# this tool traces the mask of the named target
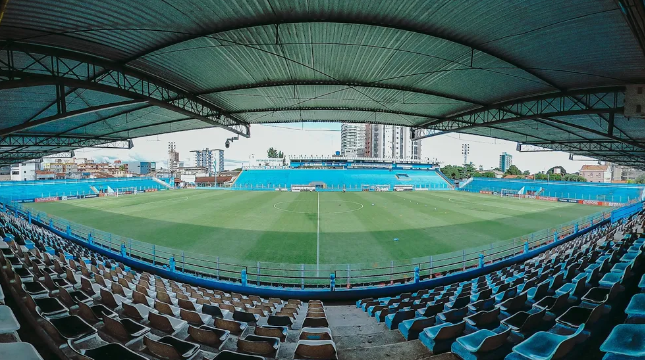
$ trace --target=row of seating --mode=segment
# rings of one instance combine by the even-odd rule
[[[0,359],[12,359],[16,358],[34,360],[42,360],[42,358],[31,344],[21,341],[18,331],[20,329],[20,325],[11,308],[5,304],[5,295],[2,287],[0,284]],[[0,249],[4,249],[9,248],[7,244],[0,241]]]
[[[637,236],[631,229],[641,231],[644,218],[642,214],[625,222],[606,226],[550,250],[533,259],[467,281],[386,298],[359,300],[356,305],[391,330],[398,329],[406,340],[419,339],[434,355],[451,351],[453,356],[464,359],[546,359],[577,356],[578,345],[595,336],[610,312],[619,293],[629,289],[633,275],[640,272],[645,239]]]
[[[205,358],[229,359],[282,358],[337,358],[336,349],[327,320],[324,305],[319,301],[302,302],[294,299],[284,301],[276,298],[265,299],[258,296],[231,293],[184,284],[135,270],[61,238],[20,218],[6,214],[0,214],[0,231],[12,234],[6,238],[12,239],[0,254],[3,281],[11,287],[14,294],[37,324],[45,329],[55,346],[68,358],[78,357],[86,359],[140,358],[189,359],[199,355]],[[30,249],[20,243],[28,239],[34,242],[34,247]],[[285,343],[294,343],[281,352],[281,345]]]

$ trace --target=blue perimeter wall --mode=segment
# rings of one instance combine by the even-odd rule
[[[379,287],[370,287],[351,289],[343,289],[338,286],[334,292],[329,289],[313,290],[303,290],[249,285],[244,286],[240,283],[233,283],[218,281],[216,279],[200,277],[179,272],[173,272],[158,266],[127,257],[123,257],[91,244],[84,239],[69,235],[45,224],[32,219],[33,222],[55,233],[61,237],[77,243],[103,255],[114,259],[140,271],[145,271],[178,281],[204,287],[218,289],[223,291],[257,295],[265,297],[296,298],[305,300],[309,299],[332,300],[354,300],[364,298],[390,296],[404,292],[413,292],[423,289],[436,287],[477,277],[500,269],[513,264],[525,261],[559,245],[567,242],[579,236],[587,233],[602,225],[609,223],[611,219],[606,219],[600,222],[556,242],[531,250],[526,253],[487,265],[481,268],[468,270],[443,277],[425,280],[419,282]],[[643,209],[643,203],[638,203],[639,207],[635,206],[623,214],[627,217]],[[10,209],[15,211],[14,207],[9,206]]]

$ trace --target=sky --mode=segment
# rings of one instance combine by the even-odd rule
[[[242,138],[232,143],[229,149],[224,148],[225,140],[235,135],[225,130],[216,128],[187,131],[134,139],[134,146],[131,150],[108,149],[80,149],[75,152],[77,158],[91,158],[98,161],[155,161],[166,166],[168,143],[174,141],[180,154],[180,161],[185,161],[187,165],[193,165],[194,157],[190,151],[208,148],[213,149],[225,149],[225,168],[230,169],[239,167],[253,155],[257,158],[266,158],[266,150],[272,146],[288,155],[331,155],[340,150],[340,123],[300,123],[290,124],[251,125],[251,138]],[[585,164],[594,164],[594,161],[569,161],[569,153],[559,152],[521,153],[516,151],[516,143],[512,142],[479,136],[460,134],[447,134],[422,140],[422,157],[438,160],[443,166],[449,164],[458,165],[462,164],[461,146],[465,143],[470,144],[470,154],[467,160],[477,167],[481,165],[487,170],[498,166],[499,156],[503,151],[513,155],[513,164],[523,171],[528,170],[532,173],[545,171],[554,166],[563,166],[568,173],[577,172]]]

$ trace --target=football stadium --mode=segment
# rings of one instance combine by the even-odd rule
[[[375,359],[458,360],[645,359],[645,188],[639,176],[613,182],[613,169],[640,174],[645,170],[645,2],[632,0],[452,1],[379,0],[313,1],[268,0],[88,1],[0,0],[0,171],[0,230],[0,359],[27,360]],[[202,167],[180,165],[174,142],[169,143],[167,169],[147,161],[106,164],[91,160],[77,161],[75,152],[114,151],[133,153],[142,140],[167,134],[226,134],[225,147],[246,147],[262,133],[250,129],[292,123],[353,124],[371,134],[349,155],[277,155],[224,171],[224,149],[196,151],[196,160],[208,156],[207,176],[196,176]],[[567,178],[554,168],[536,175],[510,173],[500,156],[501,171],[450,173],[438,161],[420,157],[422,139],[448,137],[452,133],[510,141],[518,153],[568,153],[569,159],[596,163]]]

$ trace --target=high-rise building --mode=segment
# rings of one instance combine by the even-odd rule
[[[195,153],[195,167],[202,167],[208,169],[208,175],[213,176],[218,173],[224,171],[224,150],[220,149],[211,149],[207,148],[202,150],[194,150],[190,152]]]
[[[175,173],[178,169],[179,158],[179,154],[176,150],[176,146],[175,142],[169,142],[168,149],[168,167],[171,173]]]
[[[421,143],[417,141],[412,141],[409,128],[401,126],[387,125],[373,125],[369,125],[369,130],[366,135],[366,139],[369,138],[369,147],[366,140],[366,148],[368,148],[369,157],[378,158],[407,159],[421,159]]]
[[[366,130],[365,124],[359,124],[343,123],[341,126],[341,155],[347,157],[361,157],[365,156]]]
[[[503,152],[499,157],[499,168],[502,172],[506,172],[507,171],[509,167],[513,165],[512,160],[512,155],[509,154],[505,152]]]

